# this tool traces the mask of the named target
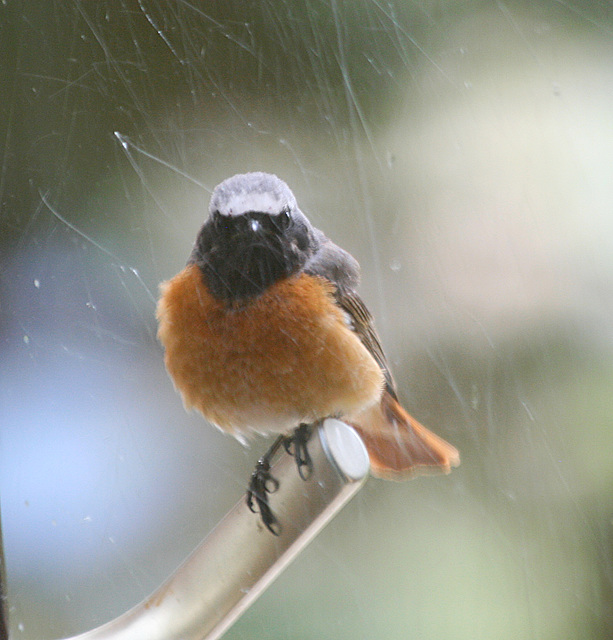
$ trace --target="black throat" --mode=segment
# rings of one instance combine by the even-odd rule
[[[298,272],[306,262],[305,248],[308,243],[277,228],[266,214],[251,214],[247,216],[221,222],[210,220],[202,227],[189,262],[198,264],[206,284],[213,296],[229,304],[244,303],[260,295],[273,284]],[[258,230],[254,231],[252,225],[254,220],[259,224]]]

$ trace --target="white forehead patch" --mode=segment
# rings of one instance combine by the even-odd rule
[[[251,211],[276,215],[286,208],[292,209],[296,207],[296,203],[293,193],[285,183],[274,175],[258,172],[245,174],[239,174],[225,180],[216,187],[212,194],[209,209],[211,213],[215,211],[227,216],[238,216]]]
[[[235,216],[251,211],[274,214],[278,214],[282,210],[286,203],[278,199],[275,194],[268,192],[252,192],[233,193],[218,209],[222,215]]]

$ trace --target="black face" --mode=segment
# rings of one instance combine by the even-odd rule
[[[227,216],[214,212],[200,230],[190,261],[196,263],[201,269],[208,286],[214,296],[229,302],[244,301],[257,296],[274,283],[299,271],[313,252],[311,233],[304,221],[287,210],[275,215],[258,212],[249,212],[239,216]]]

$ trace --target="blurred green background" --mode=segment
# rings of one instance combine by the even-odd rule
[[[181,270],[205,214],[211,187],[236,172],[271,170],[288,182],[311,221],[360,260],[363,270],[362,294],[375,315],[407,409],[461,449],[463,465],[449,476],[397,484],[372,481],[227,634],[228,639],[412,638],[503,639],[609,639],[613,634],[613,7],[609,2],[410,0],[161,1],[4,0],[0,5],[0,489],[13,638],[45,640],[76,634],[120,614],[160,584],[243,493],[252,465],[268,443],[259,439],[247,450],[184,410],[164,370],[153,314],[158,283]]]

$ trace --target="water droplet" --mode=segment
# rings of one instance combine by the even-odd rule
[[[126,138],[119,131],[115,131],[114,134],[121,144],[123,148],[127,151],[129,148],[128,142]]]

